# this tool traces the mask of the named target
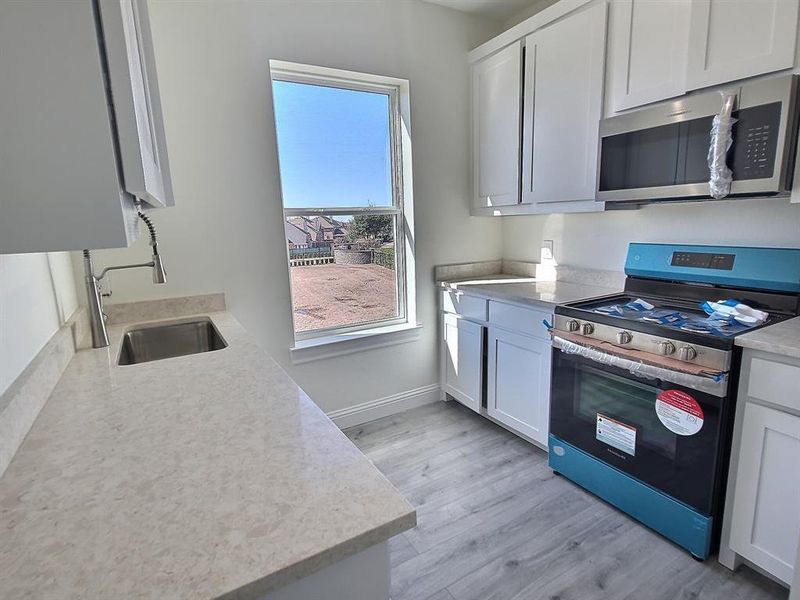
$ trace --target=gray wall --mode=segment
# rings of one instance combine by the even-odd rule
[[[651,205],[638,210],[583,214],[513,217],[503,219],[504,258],[539,260],[542,239],[553,239],[556,263],[599,269],[623,270],[628,242],[651,242],[800,247],[800,204],[790,204],[788,199],[761,199]]]
[[[501,257],[501,221],[469,217],[469,75],[466,52],[499,32],[499,25],[417,0],[371,0],[351,1],[273,0],[269,2],[154,2],[151,14],[177,207],[153,213],[169,278],[167,286],[152,286],[149,272],[113,273],[113,302],[224,291],[235,316],[325,410],[335,410],[437,382],[437,321],[432,269],[435,264]],[[424,327],[418,342],[291,367],[287,352],[292,343],[290,297],[267,60],[288,60],[410,79],[411,97],[419,319]],[[148,258],[148,245],[141,239],[132,249],[97,252],[96,267]]]
[[[64,253],[38,254],[0,255],[0,395],[4,392],[36,355],[64,321],[71,316],[77,306],[74,282],[68,254]]]

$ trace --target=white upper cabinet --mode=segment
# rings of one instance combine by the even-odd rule
[[[608,86],[608,98],[610,113],[685,94],[686,89],[686,69],[690,22],[692,5],[690,0],[616,0],[610,4]]]
[[[474,65],[472,69],[473,96],[472,100],[473,120],[473,170],[475,201],[476,207],[490,207],[514,205],[519,204],[519,180],[521,103],[522,59],[521,43],[517,42]]]
[[[112,93],[125,191],[154,207],[174,205],[166,151],[166,146],[147,6],[147,0],[101,0],[100,6],[108,65],[108,74]]]
[[[68,2],[0,2],[0,72],[3,78],[0,99],[0,253],[15,253],[126,247],[139,236],[135,204],[138,199],[150,206],[167,206],[173,203],[145,0],[72,0]]]
[[[522,201],[539,206],[554,202],[594,201],[596,190],[599,126],[602,110],[607,8],[605,3],[597,3],[574,13],[526,37],[525,48]]]
[[[702,88],[793,67],[794,63],[798,20],[798,0],[693,0],[692,4],[687,75],[688,89]]]

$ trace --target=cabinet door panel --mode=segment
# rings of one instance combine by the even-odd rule
[[[523,202],[540,203],[591,200],[595,199],[598,164],[599,122],[602,112],[602,102],[607,6],[601,3],[582,10],[536,32],[526,38],[525,98],[523,136]]]
[[[101,0],[100,6],[117,129],[125,190],[151,206],[169,206],[174,204],[167,158],[163,124],[146,0]]]
[[[483,379],[482,375],[483,365],[483,327],[450,314],[445,314],[444,319],[445,385],[447,393],[476,412],[480,412],[482,395]]]
[[[120,191],[113,125],[109,117],[105,78],[98,43],[94,6],[91,0],[63,2],[0,2],[0,250],[1,254],[125,247],[135,241],[138,234],[132,198]]]
[[[551,343],[496,329],[489,328],[489,360],[487,395],[487,411],[489,415],[513,429],[527,436],[543,445],[547,444],[549,409]]]
[[[687,79],[688,90],[715,85],[792,67],[794,63],[798,15],[798,0],[737,0],[734,4],[728,0],[694,0],[692,8]]]
[[[618,111],[681,95],[686,92],[686,70],[691,4],[691,0],[622,0],[611,4],[611,34],[608,71],[610,78],[612,111]]]
[[[787,585],[791,583],[800,532],[800,463],[800,417],[753,403],[746,403],[732,513],[731,549],[783,580]]]
[[[478,207],[514,205],[519,203],[519,177],[522,61],[521,43],[515,43],[473,66],[473,159],[475,200]]]

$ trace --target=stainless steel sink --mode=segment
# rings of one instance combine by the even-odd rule
[[[129,365],[181,356],[214,351],[226,348],[228,344],[222,337],[211,320],[206,317],[190,321],[149,324],[132,329],[124,334],[118,361],[118,365]]]

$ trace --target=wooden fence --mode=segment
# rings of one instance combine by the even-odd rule
[[[329,264],[334,264],[335,262],[332,244],[313,247],[295,247],[289,249],[290,266],[311,266]],[[395,269],[395,255],[393,246],[388,248],[379,248],[372,251],[372,263],[393,270]]]

